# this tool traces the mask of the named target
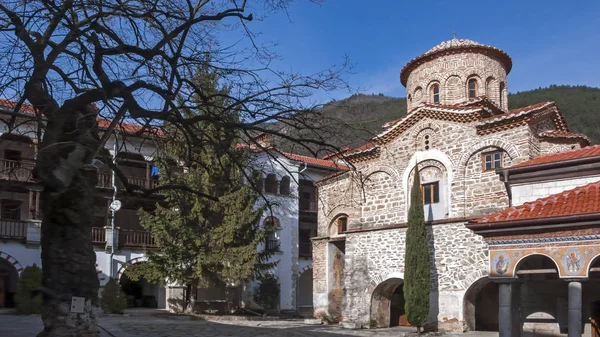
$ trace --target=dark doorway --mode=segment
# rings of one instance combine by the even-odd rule
[[[158,307],[158,293],[159,285],[148,282],[146,279],[142,278],[136,281],[129,279],[126,272],[120,277],[120,284],[123,291],[127,297],[127,304],[129,308],[135,307],[154,308]]]
[[[14,296],[17,290],[17,286],[19,277],[18,272],[14,266],[14,265],[3,259],[0,259],[0,308],[7,308],[14,307]]]
[[[410,325],[407,320],[405,310],[405,300],[403,290],[403,284],[400,284],[394,291],[392,295],[390,307],[390,326],[408,326]]]

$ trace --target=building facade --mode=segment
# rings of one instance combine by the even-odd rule
[[[406,224],[413,176],[420,173],[431,258],[431,309],[427,324],[430,328],[456,331],[473,330],[499,330],[499,286],[490,280],[490,242],[480,232],[469,229],[468,223],[536,197],[548,196],[552,190],[534,185],[509,189],[506,180],[500,180],[498,172],[539,157],[587,147],[590,143],[586,136],[570,132],[555,102],[545,102],[514,110],[508,110],[507,78],[512,66],[511,58],[502,50],[465,39],[454,39],[442,43],[409,62],[401,71],[400,80],[407,89],[408,112],[405,116],[385,124],[382,131],[366,144],[346,154],[345,159],[356,169],[328,176],[317,183],[319,194],[324,203],[318,214],[318,236],[313,239],[314,300],[315,316],[332,321],[341,321],[364,327],[383,327],[408,324],[404,311],[403,284]],[[565,319],[564,313],[556,314],[557,303],[547,305],[553,310],[540,309],[538,295],[525,285],[521,291],[523,312],[518,321],[526,329],[544,328],[554,332]],[[563,182],[565,189],[590,181],[582,179]],[[540,318],[543,324],[533,324]]]
[[[271,258],[278,263],[272,272],[280,282],[280,302],[276,310],[312,313],[312,266],[310,237],[316,235],[317,217],[315,181],[340,169],[333,161],[321,160],[273,150],[266,152],[255,152],[251,170],[260,172],[263,177],[260,189],[272,206],[264,215],[262,221],[275,221],[280,229],[264,245],[279,243],[280,251]],[[23,268],[35,264],[41,267],[41,221],[38,197],[39,189],[32,174],[37,151],[36,124],[32,108],[26,105],[16,117],[18,127],[10,132],[6,124],[0,122],[0,307],[10,307],[14,305],[12,298],[17,289],[18,278]],[[118,279],[128,298],[130,306],[168,308],[182,295],[183,287],[171,283],[165,287],[142,280],[134,283],[127,276],[127,267],[147,261],[144,251],[156,249],[152,236],[141,226],[137,213],[140,208],[150,208],[161,199],[160,193],[147,197],[134,197],[125,193],[119,179],[113,176],[107,165],[96,163],[98,170],[98,180],[91,241],[96,255],[96,268],[101,287],[112,277]],[[157,155],[156,136],[151,134],[140,134],[141,126],[123,123],[117,130],[116,136],[111,136],[105,146],[105,151],[111,155],[130,183],[150,189],[158,185],[158,171],[153,164],[153,158]],[[255,283],[251,283],[240,289],[198,289],[197,311],[228,311],[243,305],[254,309],[253,296]],[[0,114],[8,116],[13,113],[13,103],[0,100]],[[121,208],[113,214],[109,208],[114,196],[123,203]],[[100,129],[107,126],[106,121],[99,120]]]

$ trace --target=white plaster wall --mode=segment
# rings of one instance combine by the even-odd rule
[[[512,205],[517,206],[527,202],[529,202],[568,190],[591,183],[596,182],[600,180],[600,176],[596,175],[586,177],[567,179],[544,182],[540,182],[521,184],[515,184],[511,186],[512,192]]]
[[[20,263],[23,268],[30,266],[34,264],[41,267],[41,245],[34,245],[28,246],[24,244],[19,242],[9,241],[0,241],[0,251],[7,254],[11,256]]]

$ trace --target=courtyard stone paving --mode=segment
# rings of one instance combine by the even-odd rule
[[[386,337],[400,337],[407,331],[414,331],[414,329],[401,328],[364,330],[351,330],[343,329],[336,325],[307,325],[301,320],[242,321],[210,321],[185,317],[171,317],[133,314],[129,316],[101,316],[99,321],[102,328],[102,337],[231,337],[235,336],[244,337],[338,337],[350,336],[365,337],[375,336]],[[42,329],[42,323],[39,316],[26,316],[0,315],[0,337],[35,337]],[[444,335],[449,336],[491,337],[497,336],[497,333],[470,333],[455,335]]]

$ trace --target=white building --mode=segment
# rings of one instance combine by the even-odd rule
[[[268,199],[274,201],[273,214],[267,211],[262,221],[272,216],[279,224],[280,228],[271,240],[279,240],[281,251],[272,258],[279,261],[274,273],[281,283],[279,310],[295,310],[304,307],[312,314],[312,270],[310,237],[316,235],[316,194],[313,182],[338,169],[333,162],[289,154],[275,150],[268,153],[257,153],[255,162],[264,173],[264,192]],[[19,273],[27,266],[35,264],[41,266],[40,234],[42,225],[39,214],[39,188],[31,175],[38,142],[35,136],[35,121],[32,109],[25,105],[17,121],[20,126],[9,134],[7,125],[0,122],[0,308],[13,306],[12,295],[16,292]],[[151,206],[161,195],[137,199],[122,193],[117,182],[117,199],[122,200],[122,208],[115,213],[114,254],[111,248],[111,214],[109,207],[113,197],[113,176],[107,168],[100,167],[96,196],[97,200],[91,238],[96,254],[96,268],[101,287],[105,285],[110,277],[118,278],[124,290],[128,294],[130,305],[166,308],[169,297],[179,295],[182,288],[175,286],[164,288],[144,281],[130,282],[126,276],[127,266],[146,261],[144,250],[155,248],[150,234],[141,227],[136,210],[145,205]],[[112,155],[116,154],[117,164],[132,183],[150,188],[157,184],[158,178],[153,171],[153,158],[156,154],[156,146],[149,135],[134,135],[141,127],[133,125],[122,125],[118,131],[123,137],[112,137],[104,147]],[[198,289],[199,310],[224,303],[231,306],[216,289]],[[252,306],[252,284],[244,293],[237,297],[233,306],[242,305]],[[0,100],[0,114],[9,115],[12,111],[12,102]],[[100,127],[106,126],[105,121],[99,121]]]

